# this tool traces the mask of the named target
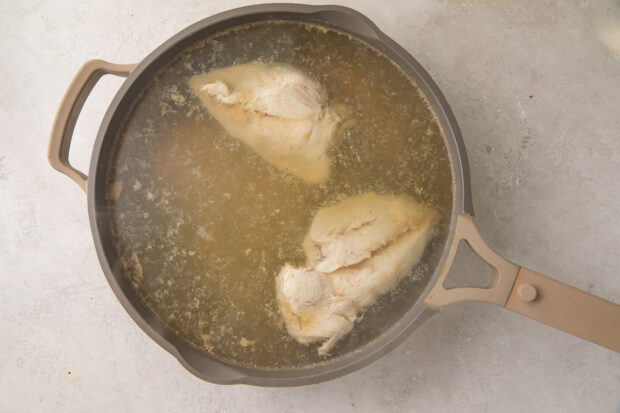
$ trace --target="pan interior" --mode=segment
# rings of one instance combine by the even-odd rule
[[[155,76],[134,105],[115,140],[113,153],[108,169],[107,195],[110,224],[124,274],[147,307],[183,340],[211,357],[235,365],[260,369],[308,368],[343,356],[373,341],[403,316],[417,300],[435,271],[446,239],[452,208],[452,177],[447,151],[436,119],[419,89],[392,61],[362,41],[335,30],[299,22],[267,21],[248,24],[216,34],[189,47]],[[436,208],[443,215],[441,224],[421,263],[389,294],[367,310],[350,335],[341,340],[328,357],[317,356],[317,344],[303,345],[290,338],[281,320],[275,298],[275,277],[284,262],[303,266],[304,256],[301,244],[316,210],[367,191],[409,196]],[[330,103],[342,107],[348,127],[341,129],[329,154],[333,162],[330,180],[320,185],[307,184],[275,168],[224,131],[187,87],[189,77],[218,68],[255,61],[289,63],[323,84],[328,92]]]

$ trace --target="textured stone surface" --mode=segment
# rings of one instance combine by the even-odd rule
[[[88,59],[101,58],[116,62],[135,62],[186,25],[219,11],[247,3],[241,1],[113,2],[5,2],[0,17],[0,73],[3,85],[0,100],[0,312],[0,411],[17,411],[284,411],[288,412],[363,411],[497,411],[620,412],[620,355],[489,305],[464,302],[443,309],[392,353],[362,370],[338,380],[305,388],[273,389],[216,386],[194,378],[137,327],[118,304],[99,267],[90,234],[84,195],[73,182],[50,168],[46,160],[48,134],[61,96],[79,66]],[[531,268],[608,299],[620,301],[620,215],[620,8],[615,1],[569,2],[531,1],[370,1],[342,2],[363,11],[425,66],[443,90],[461,126],[470,159],[477,224],[486,240],[500,253]],[[104,78],[92,94],[79,121],[71,156],[74,164],[85,171],[97,126],[121,80]],[[478,266],[463,259],[459,274],[471,280]]]

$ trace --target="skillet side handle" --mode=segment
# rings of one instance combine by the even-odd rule
[[[119,65],[100,60],[91,60],[84,64],[73,79],[62,100],[54,121],[48,148],[48,159],[52,167],[71,178],[86,192],[87,188],[87,175],[72,167],[69,162],[69,150],[74,129],[80,112],[88,96],[99,79],[106,74],[112,74],[127,77],[137,64]]]
[[[505,308],[512,311],[615,351],[620,353],[620,305],[611,302],[522,267],[519,272],[515,283]]]

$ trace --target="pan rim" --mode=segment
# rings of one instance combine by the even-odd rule
[[[91,158],[88,191],[88,212],[97,255],[105,275],[118,300],[138,326],[157,343],[177,358],[184,367],[199,378],[218,384],[249,384],[263,386],[291,386],[311,384],[333,379],[359,369],[376,360],[397,346],[433,313],[423,302],[446,265],[449,251],[454,239],[455,228],[458,215],[463,212],[473,215],[467,158],[463,141],[456,120],[441,91],[423,67],[404,49],[381,31],[367,17],[352,9],[340,6],[315,6],[281,3],[241,7],[208,17],[188,27],[166,41],[141,61],[120,88],[106,112],[97,135]],[[329,362],[304,369],[265,370],[236,366],[206,356],[178,339],[136,299],[137,294],[117,279],[119,264],[110,261],[98,205],[105,205],[106,163],[101,158],[110,152],[109,148],[114,138],[110,132],[111,126],[120,119],[119,109],[130,92],[139,87],[139,79],[150,79],[157,62],[165,58],[180,45],[196,41],[198,36],[209,29],[214,32],[237,25],[261,20],[302,20],[333,27],[365,41],[395,61],[406,74],[414,79],[438,119],[445,145],[448,151],[453,183],[453,205],[449,228],[437,267],[417,301],[396,323],[369,344]]]

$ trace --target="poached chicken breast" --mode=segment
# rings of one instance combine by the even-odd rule
[[[290,65],[279,63],[253,62],[214,70],[191,78],[188,84],[211,114],[232,137],[239,139],[272,165],[309,183],[316,184],[326,181],[330,173],[330,160],[326,153],[340,120],[339,116],[327,104],[327,93],[321,84],[305,75]]]
[[[278,303],[289,334],[303,344],[324,340],[318,351],[321,355],[327,354],[338,340],[352,329],[361,311],[375,303],[377,299],[392,289],[421,259],[439,217],[438,211],[420,204],[410,198],[378,194],[371,192],[345,200],[334,206],[321,209],[316,214],[304,243],[308,264],[303,268],[296,268],[286,263],[276,278],[276,290]]]

